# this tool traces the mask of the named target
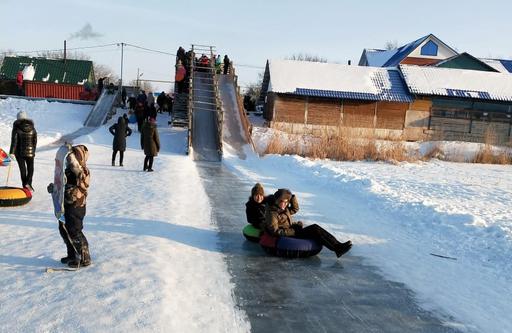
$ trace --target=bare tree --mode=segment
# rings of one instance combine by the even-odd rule
[[[109,82],[116,84],[119,80],[119,76],[117,74],[113,73],[113,70],[109,67],[105,65],[94,63],[93,64],[94,72],[96,79],[103,78],[108,78]]]
[[[154,91],[152,84],[150,82],[146,81],[139,80],[138,83],[138,85],[140,89],[145,91],[146,92],[150,92]],[[130,86],[137,86],[137,80],[131,80],[129,83]]]
[[[2,64],[5,57],[8,56],[13,56],[15,55],[15,51],[11,49],[7,49],[9,50],[0,50],[0,68]]]
[[[244,96],[244,108],[248,111],[253,111],[255,108],[257,102],[260,95],[263,79],[263,72],[258,73],[258,78],[256,82],[253,82],[246,85],[244,91],[243,98]]]
[[[393,50],[398,48],[399,46],[397,41],[395,40],[391,41],[387,41],[385,44],[385,50]]]
[[[327,59],[316,55],[313,55],[305,53],[297,53],[285,58],[287,60],[294,60],[303,61],[316,62],[327,63]]]

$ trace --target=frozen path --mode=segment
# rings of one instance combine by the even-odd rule
[[[216,188],[208,192],[213,208],[213,216],[216,220],[220,231],[220,244],[223,251],[227,256],[229,271],[235,284],[235,294],[238,306],[245,310],[254,332],[268,332],[272,331],[289,332],[456,332],[456,330],[444,325],[439,318],[446,322],[452,321],[439,313],[427,312],[418,306],[414,295],[405,285],[388,281],[380,276],[376,268],[363,264],[363,259],[352,252],[338,260],[329,251],[324,249],[319,256],[303,260],[287,260],[268,256],[260,249],[259,245],[245,241],[241,233],[245,220],[244,204],[253,183],[244,183],[221,164],[215,163],[200,163],[200,172],[205,188]],[[290,184],[294,188],[298,188],[298,184]]]

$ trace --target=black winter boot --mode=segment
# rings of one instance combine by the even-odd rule
[[[346,253],[351,249],[352,245],[351,241],[348,241],[344,243],[340,243],[335,251],[336,255],[338,258],[342,256],[342,255]]]
[[[64,257],[60,259],[60,260],[62,264],[66,264],[70,262],[72,259],[73,258],[68,257]]]

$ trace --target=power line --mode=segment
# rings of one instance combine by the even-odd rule
[[[258,66],[252,65],[239,64],[235,64],[236,66],[234,67],[244,67],[256,69],[265,69],[265,67]]]
[[[174,56],[176,56],[177,55],[169,52],[168,52],[152,49],[147,48],[136,45],[134,45],[129,43],[125,43],[125,45],[140,49],[152,52],[164,54]]]
[[[59,49],[50,49],[42,50],[22,51],[8,51],[0,52],[0,53],[5,55],[9,54],[24,53],[24,54],[29,53],[36,53],[51,52],[55,52],[64,51],[64,47]],[[116,46],[120,44],[118,43],[111,43],[109,44],[97,45],[93,46],[89,46],[70,48],[66,48],[66,51],[73,50],[89,49],[94,48],[98,48],[110,46]]]

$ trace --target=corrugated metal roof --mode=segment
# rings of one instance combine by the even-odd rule
[[[478,70],[498,72],[500,71],[488,64],[481,59],[479,59],[466,52],[462,53],[458,54],[443,60],[437,63],[433,64],[434,67],[451,68],[465,69],[472,70]]]
[[[394,67],[398,66],[401,61],[405,58],[414,50],[424,41],[431,35],[427,35],[418,39],[399,48],[396,51],[385,63],[382,67]]]
[[[501,64],[504,66],[509,73],[512,73],[512,60],[508,60],[500,59]]]
[[[480,58],[478,59],[492,67],[498,71],[504,73],[512,73],[512,60],[496,59]]]
[[[398,70],[376,67],[357,66],[288,60],[271,60],[268,69],[270,81],[267,90],[277,93],[298,94],[296,95],[323,97],[387,101],[410,102],[412,98],[406,88]]]
[[[512,75],[502,73],[468,70],[422,66],[416,66],[400,65],[400,69],[406,84],[409,90],[412,94],[425,95],[446,96],[473,99],[503,101],[512,102]]]
[[[53,59],[26,57],[23,56],[19,57],[5,57],[0,70],[0,75],[7,79],[16,79],[17,72],[22,70],[31,63],[35,70],[33,81],[39,81],[57,83],[82,84],[89,79],[93,70],[93,65],[92,61],[84,60],[67,59],[66,61]]]
[[[391,50],[368,49],[365,49],[363,54],[364,60],[362,59],[359,64],[360,65],[376,67],[382,67],[397,51],[397,49]]]

